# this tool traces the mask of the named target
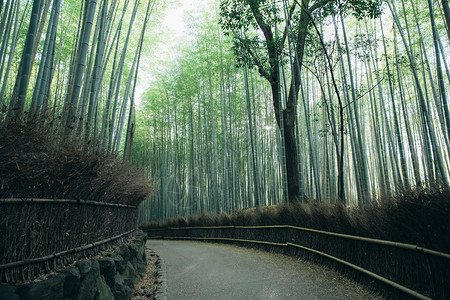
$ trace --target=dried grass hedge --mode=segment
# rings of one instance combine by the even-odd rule
[[[290,225],[359,236],[414,244],[440,251],[450,253],[450,235],[450,190],[445,189],[436,191],[426,190],[418,190],[399,196],[384,199],[378,202],[374,202],[369,208],[363,209],[356,207],[347,208],[338,204],[320,204],[313,201],[303,204],[283,204],[256,209],[252,208],[237,211],[230,215],[225,213],[218,215],[213,215],[208,213],[190,216],[186,219],[182,217],[168,219],[163,225],[154,222],[140,226],[144,229],[191,226],[216,226],[239,225],[247,226],[260,225]]]
[[[6,128],[0,129],[0,198],[36,198],[86,200],[92,200],[111,203],[119,203],[131,205],[137,205],[151,194],[152,188],[151,184],[137,168],[122,163],[113,155],[106,152],[94,154],[82,149],[76,142],[69,142],[68,139],[53,132],[51,127],[35,122],[24,124],[19,123],[11,124]]]

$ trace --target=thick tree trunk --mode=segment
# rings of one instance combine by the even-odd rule
[[[283,111],[283,122],[281,121],[280,106],[280,76],[278,66],[273,66],[270,78],[272,90],[272,95],[276,118],[279,128],[283,127],[284,140],[285,146],[284,152],[286,161],[287,185],[289,202],[298,202],[303,195],[300,195],[300,188],[297,145],[296,136],[296,111],[295,107],[299,93],[301,67],[304,54],[304,50],[306,43],[307,29],[310,22],[306,12],[302,12],[301,19],[302,25],[296,35],[294,43],[296,55],[294,61],[295,66],[292,71],[293,73],[286,107]],[[269,57],[276,56],[278,50],[269,48]]]
[[[294,202],[299,201],[300,197],[299,190],[299,180],[298,159],[297,144],[296,140],[295,127],[295,115],[287,110],[285,110],[283,116],[284,114],[284,129],[285,149],[286,165],[289,201],[290,203]]]

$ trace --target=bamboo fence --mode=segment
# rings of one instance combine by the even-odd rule
[[[103,250],[107,249],[127,238],[135,229],[136,225],[137,211],[136,207],[122,204],[106,203],[87,200],[47,199],[0,199],[0,283],[16,283],[25,282],[36,278],[41,275],[67,265],[81,258],[96,255]]]

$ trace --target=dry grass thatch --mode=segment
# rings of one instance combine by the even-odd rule
[[[322,204],[312,201],[302,204],[298,203],[289,205],[285,203],[273,206],[240,210],[230,215],[225,213],[218,215],[204,214],[190,216],[186,219],[182,217],[172,218],[161,224],[154,222],[141,226],[145,229],[167,227],[199,226],[256,225],[291,225],[360,236],[394,241],[415,244],[437,250],[450,253],[450,239],[444,238],[450,235],[450,227],[445,225],[450,224],[450,190],[445,189],[436,191],[426,190],[417,190],[401,196],[387,198],[382,201],[374,203],[368,208],[362,209],[356,207],[348,208],[338,204]]]
[[[35,198],[87,200],[135,205],[147,198],[152,191],[151,183],[141,173],[137,168],[122,163],[112,155],[106,153],[94,154],[82,149],[75,143],[69,142],[67,138],[61,136],[52,131],[51,127],[37,123],[19,124],[11,124],[6,128],[0,129],[0,198]]]

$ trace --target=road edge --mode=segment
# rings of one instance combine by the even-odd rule
[[[157,285],[156,291],[155,300],[167,300],[167,276],[166,265],[163,259],[159,256],[157,252],[153,250],[156,254],[158,258],[156,262],[156,266],[158,269],[156,273],[157,279],[156,278],[155,282]]]

